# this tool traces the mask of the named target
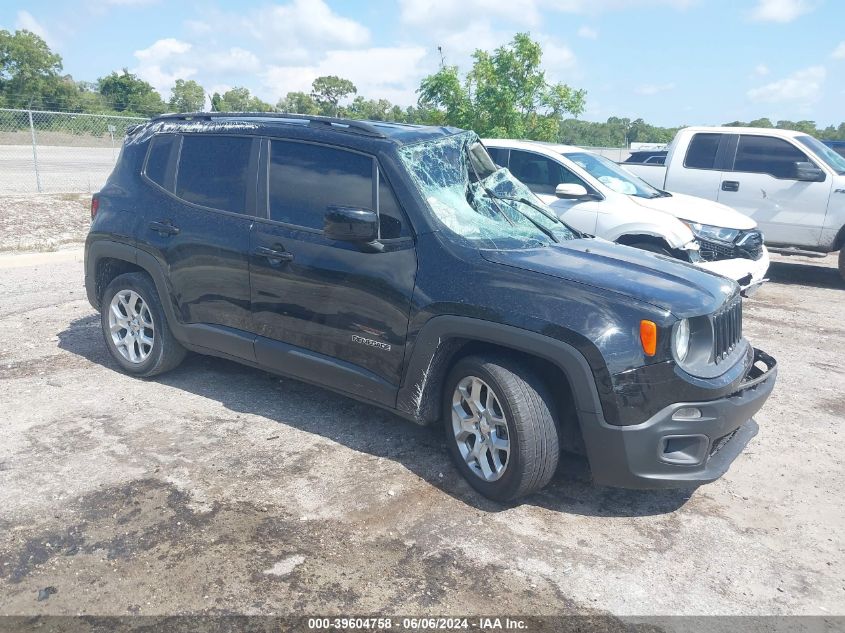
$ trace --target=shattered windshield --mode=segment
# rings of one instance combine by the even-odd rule
[[[579,166],[603,184],[615,192],[645,198],[651,198],[662,197],[664,194],[639,178],[634,176],[605,157],[595,154],[584,152],[568,152],[563,155]]]
[[[577,234],[556,218],[556,214],[546,206],[505,168],[498,168],[473,132],[462,133],[402,147],[398,150],[402,161],[437,219],[451,232],[478,247],[499,249],[530,248],[575,238]]]

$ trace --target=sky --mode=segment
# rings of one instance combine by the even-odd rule
[[[309,91],[314,77],[331,74],[351,79],[365,98],[387,98],[403,106],[415,104],[420,78],[437,70],[443,54],[446,63],[468,70],[474,49],[491,50],[510,41],[516,32],[528,32],[543,45],[546,78],[587,90],[587,108],[581,118],[601,122],[611,116],[641,118],[656,125],[713,124],[758,118],[812,120],[821,126],[845,122],[845,0],[371,0],[264,0],[115,0],[3,1],[0,7],[0,29],[28,29],[42,36],[63,59],[65,72],[88,82],[125,67],[151,83],[167,99],[176,78],[195,79],[210,93],[242,85],[273,105],[289,91]]]

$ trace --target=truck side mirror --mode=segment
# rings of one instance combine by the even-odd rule
[[[825,174],[821,169],[811,162],[807,161],[795,161],[795,168],[796,180],[807,182],[823,182],[825,179]]]
[[[579,184],[562,183],[557,185],[555,192],[556,197],[563,199],[571,199],[575,200],[582,199],[589,199],[590,197],[585,187]]]

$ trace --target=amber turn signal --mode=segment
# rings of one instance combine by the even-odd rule
[[[647,356],[655,356],[657,345],[657,327],[654,322],[647,320],[642,320],[640,324],[640,337],[643,350]]]

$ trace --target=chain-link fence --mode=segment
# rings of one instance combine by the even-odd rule
[[[111,172],[120,150],[126,129],[146,120],[142,118],[15,109],[0,109],[0,194],[44,192],[92,192],[100,189]]]

